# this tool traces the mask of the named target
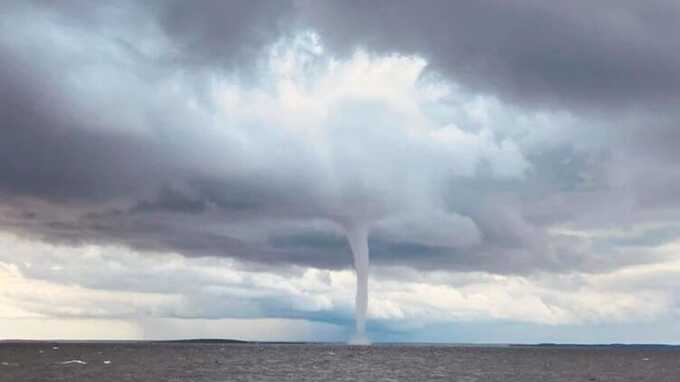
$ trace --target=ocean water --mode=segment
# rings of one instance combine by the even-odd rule
[[[197,382],[220,381],[498,381],[508,382],[553,381],[680,381],[680,350],[673,348],[663,350],[632,348],[500,347],[484,347],[384,345],[366,347],[341,345],[310,344],[212,344],[170,343],[69,343],[65,344],[29,343],[17,344],[1,343],[0,348],[0,382],[57,381],[82,382],[131,381],[193,381]]]

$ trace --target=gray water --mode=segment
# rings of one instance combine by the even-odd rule
[[[581,348],[414,346],[391,345],[387,346],[354,347],[344,345],[206,344],[128,343],[59,344],[53,349],[53,344],[38,343],[12,344],[0,344],[0,382],[99,381],[317,381],[522,381],[680,381],[680,351],[676,349],[663,350],[641,349]]]

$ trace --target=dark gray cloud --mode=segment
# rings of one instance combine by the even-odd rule
[[[670,105],[676,102],[680,93],[680,57],[676,35],[680,32],[677,20],[680,15],[680,7],[677,2],[664,0],[641,3],[633,1],[607,1],[601,2],[575,1],[556,3],[528,0],[510,2],[491,0],[468,2],[437,0],[423,4],[412,1],[328,1],[305,1],[303,15],[335,46],[347,51],[359,45],[375,51],[419,53],[431,60],[434,69],[442,71],[459,82],[474,89],[518,102],[557,108],[576,106],[598,111],[602,107],[643,105],[647,106]]]
[[[608,229],[637,224],[664,224],[678,219],[677,191],[680,187],[675,144],[680,118],[668,108],[680,95],[680,57],[676,39],[678,8],[670,1],[549,4],[531,1],[431,2],[308,2],[260,1],[188,3],[171,1],[146,4],[126,3],[95,5],[78,2],[5,4],[0,12],[0,116],[0,205],[5,213],[0,228],[55,242],[121,244],[140,250],[178,252],[187,256],[223,256],[272,267],[299,265],[331,269],[348,267],[351,260],[339,225],[356,216],[377,221],[370,245],[377,265],[399,264],[424,270],[484,270],[499,273],[602,271],[633,263],[657,261],[659,255],[634,244],[651,240],[657,246],[677,238],[673,230],[630,242],[569,236],[554,230]],[[284,94],[284,100],[267,98],[262,88],[276,88],[297,74],[265,72],[267,46],[283,39],[295,39],[305,27],[317,30],[328,54],[341,60],[359,46],[374,53],[418,54],[446,81],[463,85],[460,93],[438,105],[444,122],[429,135],[412,135],[409,129],[427,121],[384,96],[344,94],[322,113],[279,106],[299,94]],[[232,106],[228,97],[215,97],[230,77],[247,90],[236,95],[248,101]],[[361,89],[377,93],[402,80],[396,70],[387,81]],[[294,68],[323,64],[308,51],[304,62],[292,62]],[[323,137],[311,143],[301,131],[323,130]],[[409,65],[413,62],[389,61],[382,68]],[[388,223],[382,220],[402,214],[404,220]],[[345,83],[332,83],[328,94]],[[413,209],[425,214],[414,219]],[[321,125],[305,126],[319,118]]]
[[[262,46],[271,43],[283,34],[290,33],[289,26],[292,20],[293,4],[292,0],[264,0],[246,1],[242,0],[225,2],[216,0],[203,1],[200,5],[178,0],[159,2],[151,6],[152,15],[158,18],[159,24],[178,49],[178,58],[185,64],[206,65],[212,67],[224,65],[233,70],[236,63],[247,68],[250,63],[243,60],[252,59],[258,55]]]

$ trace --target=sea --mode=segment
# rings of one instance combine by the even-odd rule
[[[342,344],[274,343],[195,343],[191,342],[59,343],[38,342],[12,343],[0,343],[0,382],[50,382],[54,381],[83,382],[131,381],[158,382],[276,381],[462,381],[536,382],[557,381],[680,381],[680,348],[660,346],[478,346],[411,344],[383,344],[368,346],[351,346]]]

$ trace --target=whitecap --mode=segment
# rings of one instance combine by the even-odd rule
[[[70,360],[68,361],[61,362],[59,363],[63,365],[74,364],[78,364],[85,365],[88,363],[81,360]]]

